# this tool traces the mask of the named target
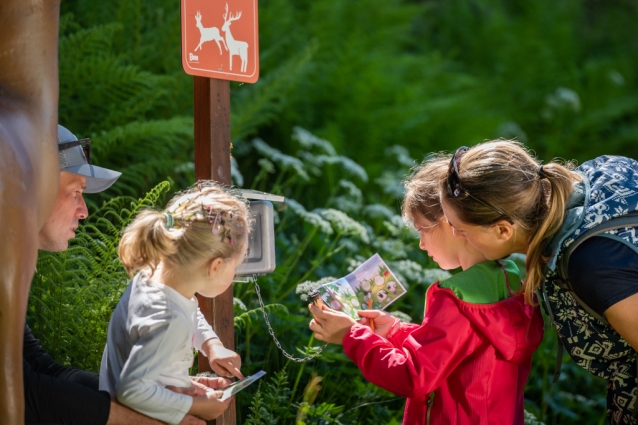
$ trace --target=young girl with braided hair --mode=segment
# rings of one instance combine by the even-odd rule
[[[317,339],[343,345],[345,353],[360,368],[366,380],[407,399],[403,423],[407,425],[476,425],[524,425],[524,389],[530,370],[531,356],[542,340],[543,325],[539,307],[526,304],[523,295],[513,295],[522,286],[517,266],[511,260],[487,261],[484,255],[461,238],[455,237],[443,214],[440,201],[439,187],[447,172],[450,156],[439,155],[427,159],[405,183],[406,193],[403,205],[403,218],[419,232],[420,245],[444,270],[461,267],[463,271],[442,282],[436,282],[427,291],[424,317],[421,324],[407,324],[382,311],[364,310],[358,313],[363,318],[359,323],[341,312],[309,306],[314,317],[310,325]],[[374,320],[374,329],[366,325],[368,319]]]
[[[440,187],[445,214],[455,233],[464,238],[489,259],[499,259],[514,253],[526,254],[527,279],[523,290],[528,302],[532,302],[534,292],[540,288],[551,321],[555,326],[562,345],[558,352],[555,380],[559,377],[563,345],[577,364],[592,373],[607,380],[607,415],[611,425],[638,424],[638,325],[638,238],[636,234],[638,203],[638,161],[620,156],[602,156],[586,162],[575,169],[574,164],[555,161],[543,164],[517,141],[495,140],[456,151]]]
[[[193,349],[201,349],[207,342],[216,340],[216,336],[199,311],[195,294],[214,297],[224,292],[232,283],[235,271],[246,255],[250,228],[249,213],[246,203],[230,194],[212,182],[202,181],[188,190],[174,196],[163,211],[146,210],[141,212],[124,231],[119,246],[120,259],[132,279],[116,308],[109,323],[108,334],[100,371],[100,387],[116,396],[119,402],[143,414],[170,424],[179,424],[188,414],[208,421],[222,414],[230,401],[219,401],[220,392],[211,390],[231,384],[229,380],[221,378],[190,378],[188,373],[193,361]],[[241,359],[234,353],[225,356],[224,368],[240,378]]]

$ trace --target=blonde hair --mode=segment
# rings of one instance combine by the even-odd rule
[[[163,211],[143,210],[124,231],[119,246],[118,254],[129,276],[133,276],[137,271],[149,267],[153,272],[160,262],[166,262],[178,268],[190,267],[210,259],[220,258],[225,259],[234,257],[243,251],[250,229],[250,218],[248,207],[244,201],[230,194],[212,181],[201,181],[187,190],[176,194]]]
[[[544,277],[544,266],[551,254],[545,252],[549,238],[559,230],[565,218],[565,209],[571,194],[574,182],[582,179],[579,175],[573,172],[574,164],[569,162],[562,164],[555,160],[543,166],[521,143],[511,140],[494,140],[474,146],[461,156],[457,163],[461,187],[473,196],[452,197],[448,192],[446,179],[442,183],[441,188],[444,198],[454,210],[462,221],[474,225],[489,225],[504,219],[518,224],[527,239],[528,247],[526,263],[527,277],[522,290],[528,303],[532,305],[534,291],[539,287]]]
[[[414,223],[415,214],[419,214],[432,223],[438,222],[443,215],[440,199],[440,188],[441,182],[445,179],[451,155],[437,153],[429,156],[420,164],[412,169],[412,174],[403,182],[405,195],[402,205],[402,217],[406,223]]]

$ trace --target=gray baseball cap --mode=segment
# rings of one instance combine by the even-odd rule
[[[111,186],[122,174],[119,172],[96,166],[90,164],[90,140],[86,139],[80,140],[65,127],[58,125],[58,144],[59,152],[60,170],[84,176],[86,179],[86,184],[85,193],[97,193],[105,190]]]

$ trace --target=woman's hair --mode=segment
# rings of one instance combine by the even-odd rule
[[[430,222],[435,223],[443,216],[439,193],[442,180],[445,179],[451,155],[441,154],[432,154],[425,159],[421,164],[413,168],[411,175],[403,181],[405,194],[402,206],[402,217],[406,223],[414,222],[415,214],[420,214]]]
[[[201,181],[187,190],[176,194],[167,205],[164,211],[144,210],[125,229],[119,245],[119,257],[130,276],[147,267],[154,271],[158,264],[163,261],[179,268],[193,266],[210,259],[220,258],[224,259],[231,258],[241,253],[247,241],[251,223],[248,207],[244,201],[230,194],[212,181]]]
[[[518,224],[527,238],[528,247],[526,263],[527,277],[523,289],[527,303],[532,303],[534,291],[540,286],[543,278],[543,268],[550,255],[544,252],[548,239],[560,229],[565,217],[565,210],[575,181],[580,181],[581,177],[572,171],[575,166],[569,162],[562,164],[556,161],[543,165],[519,142],[508,140],[495,140],[476,145],[457,158],[457,166],[461,188],[472,196],[461,194],[457,197],[450,195],[447,186],[447,179],[443,180],[440,187],[442,195],[462,221],[474,225],[489,225],[504,219]]]

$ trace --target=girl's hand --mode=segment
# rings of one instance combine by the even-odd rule
[[[388,313],[378,310],[361,310],[357,312],[362,319],[358,323],[370,326],[370,319],[374,320],[375,330],[374,328],[374,333],[384,338],[387,338],[388,334],[392,327],[393,327],[401,321]]]
[[[226,387],[232,383],[229,379],[223,378],[215,378],[190,376],[191,386],[185,387],[166,386],[166,388],[176,393],[187,395],[194,397],[206,395],[212,389],[218,389]]]
[[[219,376],[234,376],[241,380],[245,378],[244,377],[240,370],[242,363],[240,356],[235,352],[224,347],[220,340],[217,338],[213,338],[204,342],[202,349],[207,355],[211,369]]]
[[[220,391],[209,390],[203,395],[195,397],[188,414],[193,415],[206,420],[211,420],[220,416],[227,408],[232,398],[230,397],[224,401],[220,401],[219,398],[223,393]]]
[[[309,304],[309,309],[314,317],[309,326],[314,333],[315,338],[319,340],[335,344],[342,344],[343,338],[353,325],[357,324],[357,321],[344,313],[333,310],[326,307],[322,310],[318,308],[313,304]]]
[[[193,397],[195,397],[206,394],[206,389],[193,383],[191,377],[191,385],[188,387],[178,387],[170,385],[166,386],[165,388],[173,392],[180,394],[187,395]]]
[[[233,382],[229,379],[218,377],[203,377],[191,376],[190,378],[193,385],[201,390],[197,395],[202,395],[211,389],[220,389],[229,385]]]

